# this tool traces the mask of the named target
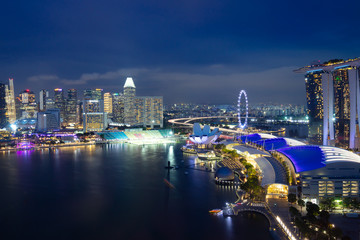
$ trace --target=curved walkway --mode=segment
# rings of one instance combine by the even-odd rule
[[[260,156],[254,159],[254,160],[259,167],[262,173],[262,180],[261,184],[263,187],[270,184],[277,183],[283,184],[287,184],[286,174],[285,170],[281,164],[269,154],[260,150],[259,150],[252,147],[232,143],[234,144],[229,144],[225,147],[230,150],[237,150],[241,152],[247,152],[252,155],[258,155]]]

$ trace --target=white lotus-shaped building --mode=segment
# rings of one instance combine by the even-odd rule
[[[221,133],[218,128],[216,128],[212,131],[210,133],[210,126],[205,124],[202,130],[201,127],[199,123],[195,123],[193,126],[193,134],[189,136],[190,141],[191,141],[197,144],[207,144],[215,142],[220,135]]]

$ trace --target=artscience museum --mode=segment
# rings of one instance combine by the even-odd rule
[[[190,141],[191,141],[196,144],[208,144],[213,143],[217,140],[221,133],[218,128],[216,128],[212,131],[210,130],[210,126],[208,125],[204,125],[204,127],[202,129],[199,123],[195,123],[193,126],[193,134],[189,136]]]

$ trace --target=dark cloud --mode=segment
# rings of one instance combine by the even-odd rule
[[[120,90],[126,76],[134,76],[139,92],[144,95],[164,95],[166,102],[184,101],[218,103],[231,103],[239,89],[247,89],[253,101],[294,102],[303,103],[305,98],[304,87],[303,76],[292,73],[292,69],[308,64],[313,60],[327,60],[333,58],[345,58],[356,57],[360,51],[359,39],[360,32],[356,30],[360,23],[358,16],[359,2],[355,0],[340,4],[336,1],[233,1],[195,0],[103,1],[88,0],[46,1],[20,1],[5,1],[0,10],[0,77],[4,82],[10,76],[14,77],[17,93],[26,88],[32,88],[36,91],[44,87],[51,89],[56,87],[71,88],[101,87],[110,90],[118,88]],[[207,99],[206,93],[211,93]]]

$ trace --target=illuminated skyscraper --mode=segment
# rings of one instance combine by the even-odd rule
[[[15,101],[14,88],[13,79],[11,78],[9,78],[9,83],[8,88],[6,92],[7,97],[6,95],[7,113],[7,118],[9,122],[10,123],[14,123],[16,120],[16,110]]]
[[[56,108],[56,106],[54,100],[51,98],[46,98],[46,109],[52,109]]]
[[[91,132],[102,131],[106,129],[107,127],[107,114],[104,110],[104,105],[103,100],[84,100],[83,105],[83,128],[84,132]]]
[[[136,88],[132,78],[130,77],[128,77],[125,82],[124,87],[124,123],[128,125],[134,125],[136,124],[135,107],[135,100]]]
[[[107,92],[109,93],[104,93],[104,111],[108,113],[108,115],[111,115],[113,111],[112,102],[112,97],[111,93]]]
[[[64,121],[65,117],[65,100],[63,90],[59,88],[55,88],[57,89],[54,89],[54,97],[55,107],[60,110],[60,114],[61,122]]]
[[[75,126],[77,123],[77,90],[75,89],[68,89],[68,95],[66,100],[66,104],[65,109],[66,107],[65,119],[66,125]]]
[[[147,96],[141,97],[136,97],[136,90],[134,82],[132,78],[128,77],[126,80],[124,87],[124,92],[123,96],[124,102],[124,123],[128,125],[135,126],[152,127],[150,128],[159,127],[163,127],[163,98],[159,96],[151,97]]]
[[[136,97],[135,100],[135,109],[136,125],[146,127],[154,128],[155,126],[159,127],[163,127],[163,98],[159,96],[150,97],[146,96],[142,97]]]
[[[21,92],[19,96],[20,98],[21,103],[26,104],[34,103],[36,102],[35,98],[35,94],[31,91],[28,89],[27,89],[22,92]]]
[[[5,101],[6,95],[6,85],[2,83],[0,83],[0,128],[4,128],[5,127],[7,123],[6,110],[6,99]]]
[[[84,91],[84,100],[103,100],[103,89],[87,89],[85,90]]]
[[[124,98],[123,94],[119,93],[113,93],[112,96],[112,120],[117,123],[124,123]]]
[[[41,90],[39,96],[39,111],[41,112],[46,110],[46,103],[47,99],[49,96],[49,92],[45,90]]]
[[[36,118],[37,110],[37,106],[34,93],[28,89],[25,90],[19,94],[18,100],[19,112],[19,118]]]
[[[294,71],[300,73],[305,73],[305,77],[307,94],[309,119],[309,136],[310,140],[316,140],[315,143],[326,145],[333,145],[344,148],[356,149],[360,148],[359,128],[360,122],[360,89],[359,76],[360,58],[355,59],[343,60],[331,60],[322,64],[313,65],[301,68]],[[321,132],[322,134],[321,141],[319,141]],[[322,124],[319,122],[322,118]]]
[[[321,73],[317,72],[312,72],[305,75],[306,94],[307,102],[307,114],[309,118],[309,130],[308,134],[309,142],[313,144],[318,144],[318,145],[322,144],[322,138],[323,116],[323,96],[321,80]]]
[[[350,135],[349,137],[350,131],[350,94],[348,72],[346,69],[340,69],[333,72],[334,99],[334,109],[335,117],[334,121],[335,135],[335,145],[341,147],[345,148],[349,145]]]

